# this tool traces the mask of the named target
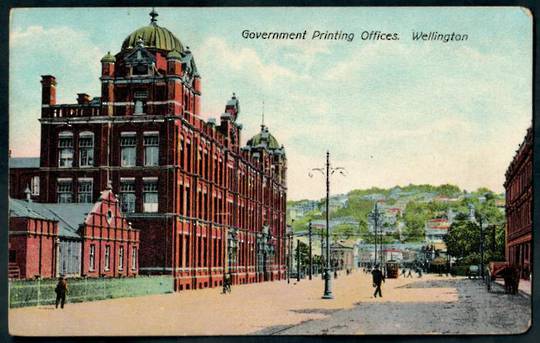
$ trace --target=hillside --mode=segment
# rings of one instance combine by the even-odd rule
[[[369,224],[368,215],[373,209],[376,202],[387,211],[397,213],[386,223],[388,231],[393,231],[384,235],[384,242],[418,242],[424,239],[424,228],[427,220],[446,217],[461,213],[466,214],[468,210],[467,204],[472,203],[478,206],[488,206],[479,204],[485,203],[493,207],[500,207],[504,202],[504,195],[492,193],[488,188],[482,188],[470,193],[454,185],[447,184],[436,186],[426,184],[418,185],[411,184],[406,186],[397,186],[387,189],[373,187],[368,189],[355,189],[345,194],[330,196],[330,217],[333,222],[347,221],[347,224],[338,224],[331,226],[334,236],[339,239],[361,239],[370,243],[373,239],[373,235],[368,228]],[[306,230],[309,220],[320,222],[325,218],[325,199],[313,200],[288,201],[287,206],[287,222],[291,223],[295,232]],[[350,223],[356,221],[357,225]],[[394,225],[395,229],[388,227]]]

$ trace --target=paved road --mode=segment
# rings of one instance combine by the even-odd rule
[[[403,289],[447,289],[456,288],[458,297],[456,301],[422,302],[421,298],[415,302],[385,301],[379,298],[380,302],[365,302],[357,303],[352,309],[336,310],[329,313],[329,317],[323,319],[306,321],[297,325],[268,328],[257,333],[260,334],[294,335],[327,334],[499,334],[520,333],[527,330],[531,316],[530,300],[520,295],[506,295],[501,287],[496,287],[493,293],[488,293],[480,281],[474,280],[448,278],[450,279],[431,280],[415,279],[415,282],[396,287]]]
[[[343,275],[333,282],[334,300],[322,300],[323,282],[320,278],[298,282],[292,280],[290,284],[285,281],[233,286],[232,294],[222,295],[219,289],[207,289],[169,294],[117,299],[80,303],[68,303],[64,310],[55,310],[53,306],[47,306],[13,309],[9,310],[9,329],[12,334],[30,336],[96,335],[100,336],[123,335],[187,335],[328,334],[353,334],[494,333],[517,333],[525,330],[530,317],[529,301],[520,296],[487,293],[479,281],[433,275],[426,275],[422,278],[403,278],[387,280],[383,287],[384,298],[372,298],[373,289],[370,275],[360,271],[347,275]]]

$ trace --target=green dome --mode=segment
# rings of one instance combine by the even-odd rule
[[[110,53],[110,50],[101,60],[101,62],[115,63],[116,61],[115,56]]]
[[[183,47],[180,41],[168,29],[158,26],[154,21],[150,25],[142,27],[133,32],[128,36],[127,36],[122,45],[122,50],[135,47],[140,36],[143,41],[144,46],[150,48],[154,48],[168,51],[175,50],[183,53]]]
[[[247,145],[254,148],[255,147],[262,145],[266,147],[271,150],[276,150],[280,149],[280,145],[275,137],[269,133],[268,128],[263,125],[261,127],[261,132],[257,134],[247,141]]]

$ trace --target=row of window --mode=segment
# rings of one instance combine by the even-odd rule
[[[74,153],[75,155],[73,132],[65,131],[59,134],[58,143],[58,166],[61,168],[69,168],[73,167]],[[136,152],[137,138],[135,132],[122,132],[120,141],[121,157],[120,165],[123,167],[131,167],[136,165]],[[94,133],[85,131],[79,134],[78,155],[79,163],[79,167],[92,167],[94,164]],[[143,141],[144,149],[144,166],[155,166],[159,165],[159,134],[156,132],[145,132]]]
[[[120,184],[120,203],[122,212],[126,213],[135,212],[135,178],[123,178]],[[143,212],[158,212],[158,178],[149,178],[144,180],[143,195]],[[73,182],[71,178],[59,178],[57,181],[57,203],[70,203],[74,202]],[[89,203],[93,202],[93,179],[89,178],[79,178],[77,181],[77,203]]]
[[[71,178],[59,178],[57,181],[57,203],[74,203],[73,186],[73,182]],[[78,186],[77,197],[77,203],[89,203],[93,202],[93,179],[89,178],[79,178],[77,181]]]
[[[91,244],[89,254],[89,271],[94,271],[96,267],[96,248],[95,244]],[[111,251],[111,246],[106,244],[104,255],[104,271],[110,271]],[[118,270],[121,271],[124,269],[124,246],[120,246],[118,250]],[[137,267],[137,248],[132,246],[131,255],[131,269],[136,271]]]

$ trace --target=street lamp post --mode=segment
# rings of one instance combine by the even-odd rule
[[[326,199],[325,206],[326,212],[325,216],[326,222],[326,262],[324,270],[325,278],[325,282],[324,293],[322,297],[324,299],[333,299],[331,277],[330,245],[329,218],[329,204],[330,182],[330,176],[338,171],[341,175],[345,176],[345,169],[341,167],[331,168],[330,163],[330,154],[327,150],[326,157],[326,164],[325,168],[315,168],[311,171],[318,171],[326,177]],[[308,175],[312,176],[312,172]]]
[[[297,239],[297,280],[299,283],[300,279],[300,241],[301,240]]]
[[[378,231],[379,221],[379,220],[381,212],[380,212],[378,207],[378,203],[376,201],[374,208],[368,215],[370,219],[374,222],[374,239],[375,237],[374,244],[375,253],[374,255],[375,261],[374,259],[374,264],[377,265],[377,259],[378,251],[377,247],[378,239],[380,245],[379,252],[380,256],[379,257],[379,262],[382,263],[382,233],[379,241]]]
[[[312,224],[310,219],[308,227],[309,243],[309,280],[312,280],[312,273],[313,267],[312,262]]]
[[[288,252],[287,257],[287,283],[290,283],[290,277],[292,266],[292,244],[293,230],[291,225],[288,225],[287,230],[288,228],[287,237],[288,235],[287,248]]]

